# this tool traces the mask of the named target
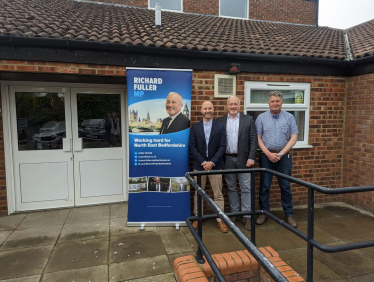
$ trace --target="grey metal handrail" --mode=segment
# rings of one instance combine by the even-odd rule
[[[252,219],[251,240],[249,240],[235,224],[231,221],[227,215],[231,216],[242,215],[253,215],[262,213],[292,232],[302,239],[307,242],[307,282],[313,282],[313,246],[324,252],[330,253],[339,252],[374,246],[374,240],[335,246],[326,246],[314,240],[314,190],[326,194],[340,194],[364,192],[374,191],[374,186],[349,187],[341,188],[327,188],[320,186],[265,168],[251,168],[247,169],[222,170],[206,171],[200,171],[188,172],[185,176],[192,186],[197,192],[197,205],[198,215],[187,218],[186,223],[198,245],[196,259],[198,263],[205,263],[201,253],[204,254],[218,280],[222,282],[225,280],[202,241],[202,219],[215,218],[219,217],[261,265],[276,282],[288,281],[270,262],[258,249],[255,244],[255,221]],[[306,235],[275,216],[267,211],[259,210],[255,210],[255,172],[266,172],[280,177],[308,188],[308,229]],[[231,173],[251,173],[251,205],[252,209],[251,212],[224,213],[205,192],[200,186],[200,181],[201,175],[220,174],[229,174]],[[210,215],[202,215],[201,204],[201,197],[205,200],[216,214]],[[199,220],[197,234],[191,223],[194,220]],[[197,184],[193,178],[193,175],[199,179]]]

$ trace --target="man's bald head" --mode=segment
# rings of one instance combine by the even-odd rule
[[[201,112],[203,116],[204,121],[208,122],[209,121],[213,119],[214,109],[213,103],[210,101],[204,101],[202,104],[201,108]]]

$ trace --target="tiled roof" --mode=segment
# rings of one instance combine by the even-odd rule
[[[371,20],[351,28],[347,30],[348,36],[350,40],[350,43],[354,57],[355,58],[360,58],[374,55],[374,20]]]
[[[148,46],[156,48],[170,48],[209,51],[295,56],[302,56],[342,60],[346,58],[344,42],[344,34],[343,30],[324,27],[260,21],[231,19],[212,16],[167,12],[162,12],[162,29],[154,28],[154,10],[114,5],[82,2],[70,0],[0,0],[0,35],[30,37],[55,38],[62,39]],[[352,45],[356,56],[372,55],[373,51],[365,53],[364,49],[373,45],[362,40],[362,36],[373,36],[374,23],[369,23],[349,30],[350,36],[356,43]]]

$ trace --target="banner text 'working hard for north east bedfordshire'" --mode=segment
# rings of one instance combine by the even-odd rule
[[[168,121],[169,116],[166,110],[166,101],[169,93],[177,93],[182,97],[183,101],[180,114],[185,121],[190,119],[192,81],[192,72],[188,70],[136,69],[128,68],[127,73],[129,128],[129,207],[128,222],[183,222],[190,214],[189,184],[184,176],[189,170],[189,127],[178,131],[166,134],[161,133],[162,124]],[[181,117],[172,121],[174,128]]]

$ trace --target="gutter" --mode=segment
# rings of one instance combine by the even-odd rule
[[[73,50],[85,50],[105,52],[110,52],[143,54],[162,55],[171,56],[192,57],[197,58],[201,57],[208,58],[231,59],[236,59],[262,61],[285,62],[304,64],[318,64],[345,67],[349,64],[344,60],[319,58],[304,56],[269,55],[263,54],[226,52],[214,51],[209,51],[182,49],[161,47],[154,47],[138,45],[122,44],[96,42],[90,41],[70,40],[50,38],[27,37],[13,36],[0,36],[0,46],[8,46],[14,49],[18,47],[31,47],[60,49]]]
[[[358,66],[362,64],[373,62],[374,62],[374,56],[366,56],[368,57],[364,57],[352,60],[351,62],[352,66]]]

